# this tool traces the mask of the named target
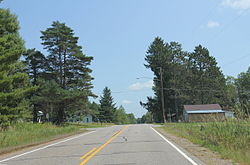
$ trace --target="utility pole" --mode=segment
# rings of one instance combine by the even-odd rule
[[[175,57],[174,55],[173,60],[174,66],[173,67],[174,71],[173,69],[174,73],[174,101],[176,114],[176,118],[177,122],[179,121],[178,106],[177,107],[176,94],[176,67],[175,69],[176,65]]]
[[[166,123],[165,110],[164,104],[164,100],[163,85],[163,76],[161,75],[163,75],[162,71],[162,67],[158,67],[160,68],[160,76],[161,90],[161,98],[162,110],[164,123]],[[170,123],[171,121],[171,115],[170,117]]]

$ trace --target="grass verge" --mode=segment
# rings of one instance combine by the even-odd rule
[[[233,121],[222,122],[204,123],[171,123],[164,125],[161,129],[168,132],[176,135],[182,137],[186,138],[192,142],[208,148],[214,151],[219,153],[224,158],[230,159],[236,162],[246,165],[250,164],[250,121],[238,121]]]
[[[40,124],[26,123],[18,123],[18,124],[14,126],[6,131],[0,131],[0,154],[6,153],[11,151],[20,149],[22,148],[39,144],[53,140],[63,137],[69,136],[75,134],[84,132],[85,130],[81,129],[81,127],[76,126],[72,125],[56,126],[49,123]]]
[[[83,128],[93,128],[106,127],[114,125],[113,123],[67,123],[68,125],[77,126]]]

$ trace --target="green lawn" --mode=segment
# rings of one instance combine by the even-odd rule
[[[208,148],[221,154],[223,158],[231,159],[236,162],[244,164],[250,164],[250,121],[239,121],[236,120],[232,121],[223,122],[205,123],[171,123],[164,125],[161,129],[178,136],[186,138],[195,143]]]

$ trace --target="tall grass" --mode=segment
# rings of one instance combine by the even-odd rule
[[[233,120],[229,121],[223,122],[199,123],[182,123],[168,124],[163,127],[165,130],[180,136],[188,139],[193,142],[209,148],[214,151],[219,152],[223,158],[228,158],[233,160],[245,164],[250,164],[250,122],[241,120]]]
[[[16,125],[5,131],[0,131],[0,153],[3,152],[22,147],[22,146],[35,144],[50,140],[66,134],[70,134],[80,132],[80,127],[72,126],[56,126],[49,123],[41,124],[24,123],[20,123]]]

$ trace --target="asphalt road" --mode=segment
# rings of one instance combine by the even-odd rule
[[[115,126],[104,128],[99,128],[93,131],[67,139],[64,139],[55,143],[45,146],[33,148],[28,151],[24,151],[5,156],[0,158],[0,165],[85,165],[149,165],[196,165],[198,160],[188,153],[184,152],[159,134],[149,125],[129,125],[127,126]]]

